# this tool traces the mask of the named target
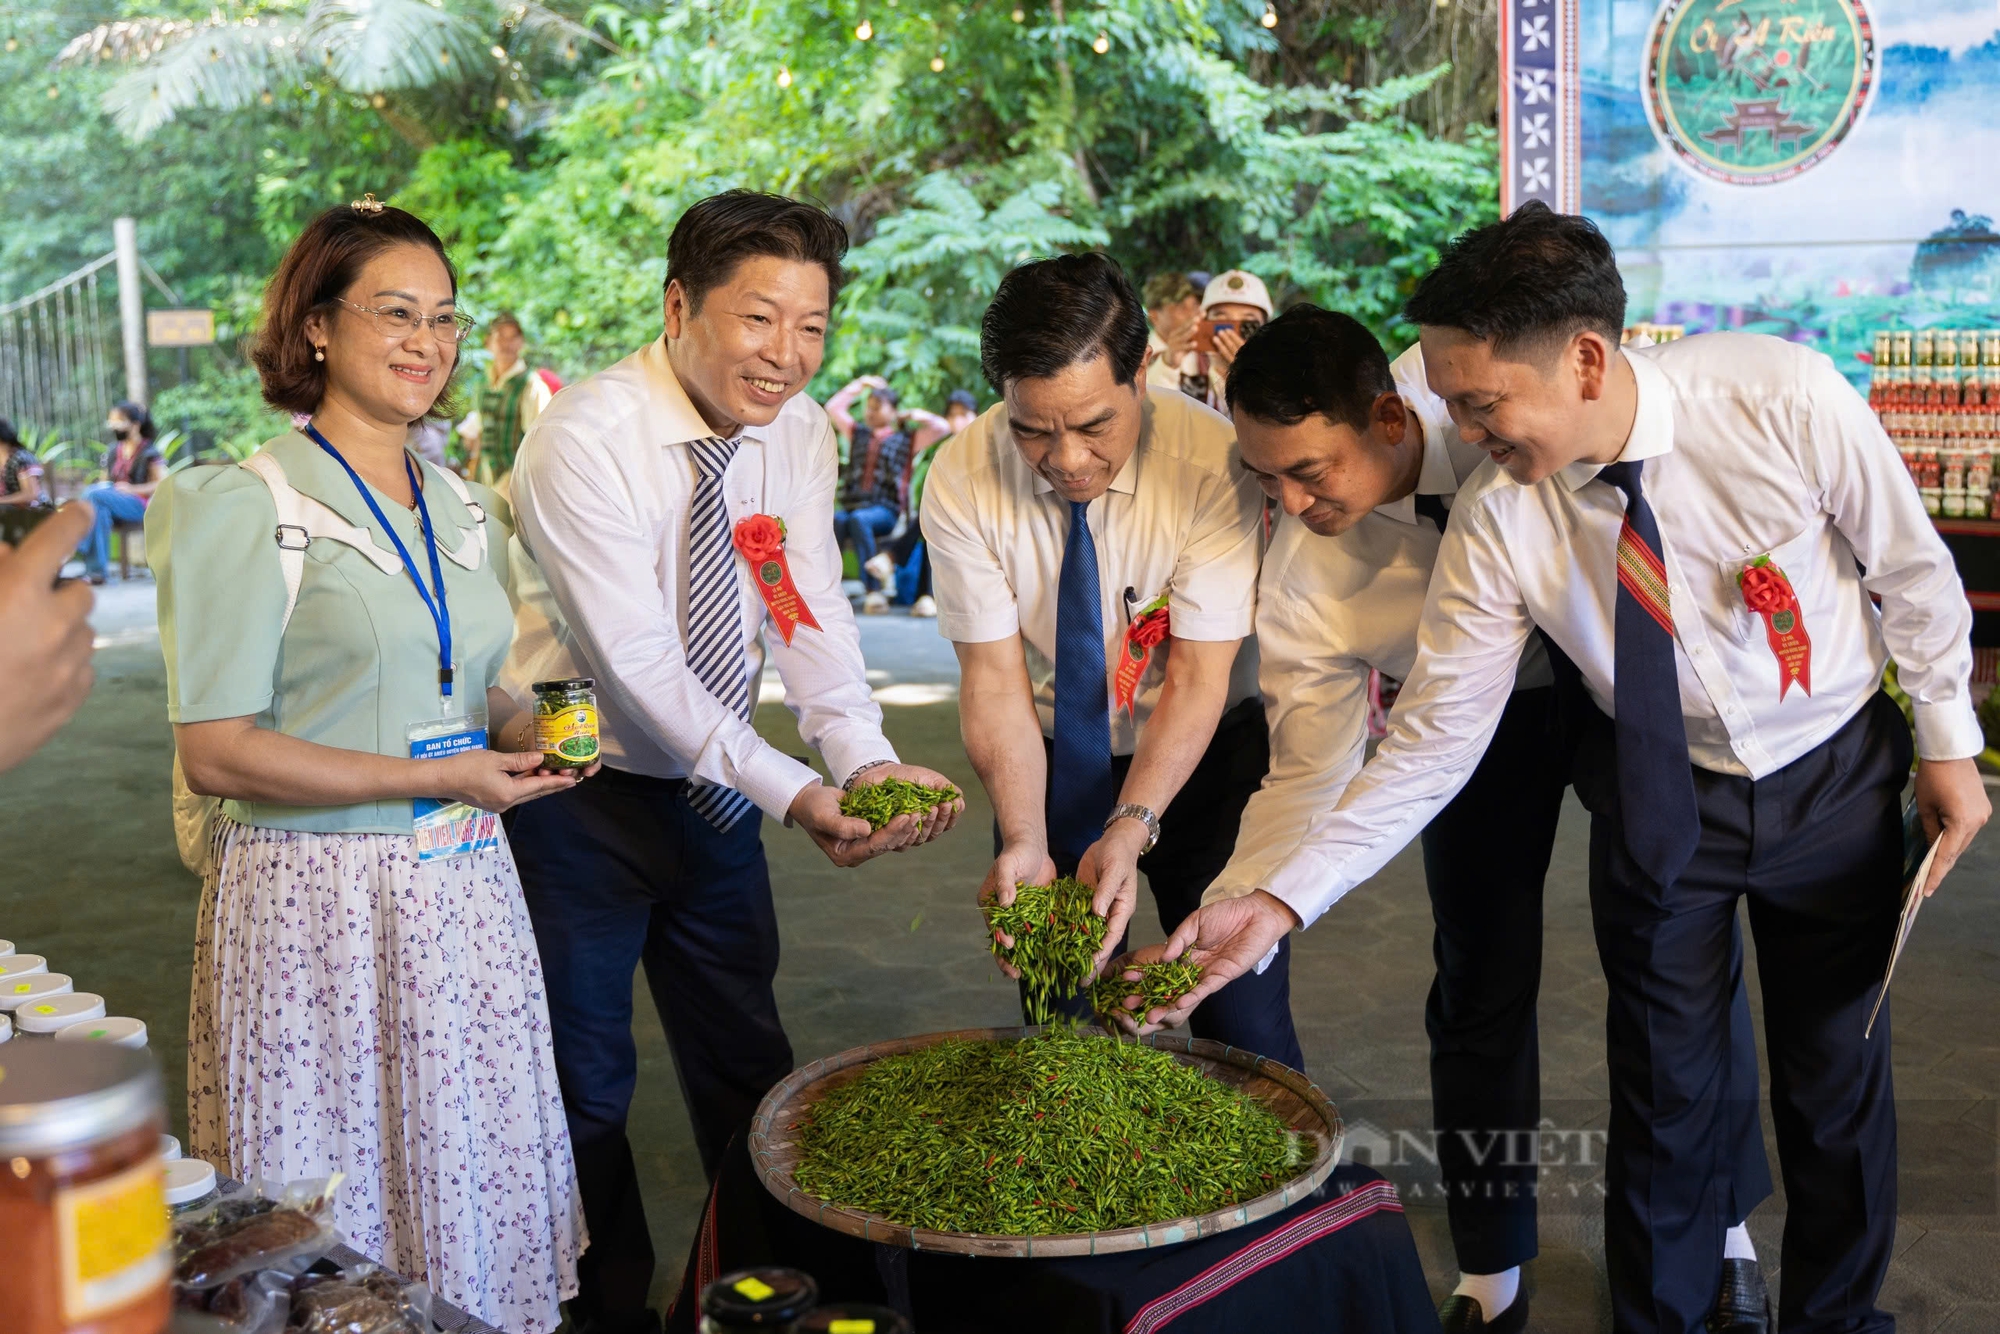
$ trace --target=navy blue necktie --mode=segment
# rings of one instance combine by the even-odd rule
[[[1098,565],[1094,544],[1086,519],[1087,503],[1071,502],[1069,527],[1058,584],[1054,693],[1053,760],[1049,783],[1048,841],[1053,860],[1069,870],[1100,833],[1114,803],[1107,668]]]
[[[1614,695],[1617,776],[1625,845],[1637,865],[1660,886],[1670,885],[1685,867],[1699,843],[1700,827],[1679,692],[1673,623],[1659,529],[1641,488],[1642,461],[1625,461],[1606,466],[1598,476],[1624,493],[1627,505],[1617,549],[1618,582],[1615,611]]]

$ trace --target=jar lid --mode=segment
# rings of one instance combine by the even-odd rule
[[[15,954],[0,958],[0,980],[42,974],[48,971],[46,960],[43,956],[28,954]]]
[[[182,1148],[179,1140],[173,1136],[163,1134],[160,1138],[160,1155],[163,1162],[169,1162],[180,1159],[182,1155]]]
[[[164,1164],[166,1203],[171,1206],[189,1203],[213,1192],[216,1188],[217,1173],[211,1165],[201,1160],[181,1158]]]
[[[57,1041],[74,1042],[103,1042],[121,1046],[140,1048],[147,1046],[148,1030],[144,1022],[131,1017],[110,1017],[91,1022],[74,1022],[60,1030],[56,1035]]]
[[[568,678],[535,683],[532,688],[535,693],[567,692],[594,689],[594,678]]]
[[[117,1136],[156,1121],[162,1109],[161,1083],[156,1063],[148,1052],[96,1043],[58,1047],[52,1043],[13,1043],[0,1052],[0,1156],[43,1156]]]
[[[14,1031],[11,1017],[4,1013],[0,1013],[0,1044],[11,1040]]]
[[[103,1017],[107,1011],[102,997],[93,993],[73,993],[52,996],[19,1006],[15,1009],[15,1022],[23,1032],[42,1033],[55,1033],[75,1023]]]
[[[817,1301],[817,1285],[809,1275],[794,1269],[767,1267],[739,1271],[721,1276],[701,1291],[701,1310],[703,1315],[726,1327],[756,1328],[787,1325],[812,1308]]]
[[[13,942],[6,940],[0,940],[0,958],[2,958],[14,955],[15,949]]]
[[[911,1334],[912,1325],[898,1313],[886,1307],[858,1304],[839,1304],[817,1308],[799,1319],[794,1326],[794,1334]]]
[[[69,976],[57,973],[42,973],[15,979],[0,980],[0,1009],[15,1010],[21,1006],[48,996],[72,993],[74,984]]]

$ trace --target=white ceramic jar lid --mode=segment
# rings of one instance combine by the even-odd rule
[[[216,1172],[212,1166],[201,1160],[183,1158],[164,1163],[166,1203],[171,1206],[193,1202],[214,1191],[216,1186]]]
[[[19,1007],[50,996],[72,993],[74,984],[69,976],[57,973],[41,973],[30,976],[0,980],[0,1009],[15,1010]]]
[[[103,998],[93,993],[72,993],[53,996],[16,1007],[15,1022],[23,1032],[40,1033],[54,1033],[75,1023],[104,1017],[106,1010]]]
[[[42,956],[30,954],[13,954],[0,958],[0,980],[22,977],[44,973],[48,971],[46,959]]]
[[[148,1031],[143,1021],[128,1017],[118,1016],[74,1023],[57,1032],[57,1040],[75,1042],[104,1042],[127,1047],[143,1047],[147,1045]]]
[[[164,1163],[182,1158],[182,1148],[180,1142],[176,1137],[162,1134],[160,1141],[160,1155]]]

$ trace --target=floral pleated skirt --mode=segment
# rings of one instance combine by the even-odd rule
[[[418,864],[410,836],[305,833],[225,823],[200,909],[190,1017],[189,1088],[191,1149],[239,1179],[272,1183],[346,1174],[337,1198],[337,1223],[355,1248],[416,1279],[475,1317],[513,1334],[547,1334],[561,1321],[558,1303],[574,1295],[584,1228],[553,1055],[542,971],[514,862],[506,846],[453,860]]]

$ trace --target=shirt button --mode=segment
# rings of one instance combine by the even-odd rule
[[[1706,645],[1696,645],[1693,650],[1693,653],[1698,656],[1706,654]]]

